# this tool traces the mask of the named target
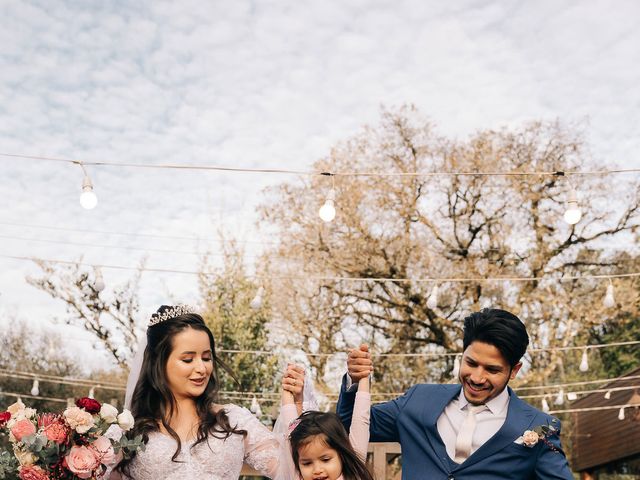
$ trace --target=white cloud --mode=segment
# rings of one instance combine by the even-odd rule
[[[616,2],[593,1],[506,3],[502,2],[374,1],[342,2],[171,2],[95,4],[8,1],[0,5],[4,26],[0,33],[0,151],[91,160],[307,169],[336,143],[378,119],[380,104],[415,103],[446,135],[463,136],[479,128],[492,128],[538,118],[554,118],[582,124],[596,160],[639,166],[640,134],[640,34],[635,26],[640,4],[631,0]],[[82,174],[78,166],[0,158],[0,193],[7,203],[0,220],[60,226],[78,229],[204,235],[220,226],[243,237],[254,238],[255,207],[265,186],[284,180],[279,176],[89,167],[99,199],[98,209],[85,213],[78,204]],[[47,312],[60,312],[60,307],[23,282],[29,266],[23,262],[2,260],[0,306],[18,309],[25,316],[46,320]],[[10,234],[180,250],[196,248],[176,241],[49,231],[14,227]],[[186,297],[198,294],[194,277],[149,274],[144,276],[143,307],[149,311],[170,291]],[[75,260],[82,249],[69,246],[0,239],[3,253]],[[101,248],[85,250],[90,261],[136,265],[140,252]],[[195,269],[197,257],[150,253],[150,266]],[[127,278],[124,272],[104,272],[114,280]]]

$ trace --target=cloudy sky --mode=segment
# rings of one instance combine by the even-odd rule
[[[333,145],[378,119],[381,105],[415,104],[446,135],[463,137],[477,129],[513,125],[534,119],[558,119],[581,126],[597,164],[640,167],[640,5],[637,1],[549,0],[530,2],[480,1],[277,1],[83,2],[3,0],[0,5],[0,153],[122,163],[213,165],[231,167],[307,169]],[[3,319],[19,317],[40,328],[53,328],[53,318],[64,318],[63,306],[27,284],[24,276],[38,273],[32,262],[7,257],[37,257],[60,260],[135,267],[145,253],[151,268],[194,270],[204,249],[216,251],[215,232],[220,229],[246,242],[249,253],[258,252],[269,233],[256,231],[255,206],[262,200],[265,186],[297,178],[277,175],[88,166],[99,200],[97,209],[84,211],[78,201],[83,171],[76,165],[0,156],[0,310]],[[142,277],[142,314],[145,318],[158,303],[173,300],[197,302],[198,294],[194,275],[149,272]],[[132,272],[104,269],[107,285],[123,282]],[[83,332],[71,329],[66,336],[82,341]]]

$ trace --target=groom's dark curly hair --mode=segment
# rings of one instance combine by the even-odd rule
[[[518,317],[507,311],[499,309],[486,309],[473,313],[464,319],[463,349],[465,350],[472,342],[477,341],[492,345],[498,349],[509,363],[512,368],[518,363],[526,351],[529,342],[529,338],[524,324]]]

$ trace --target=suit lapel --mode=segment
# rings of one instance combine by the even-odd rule
[[[516,394],[507,386],[510,396],[507,416],[503,425],[493,437],[492,437],[468,458],[460,467],[467,467],[490,456],[511,444],[527,430],[530,426],[533,420],[535,413],[533,409],[527,404],[518,398]]]
[[[423,424],[427,438],[438,459],[446,472],[450,471],[450,466],[447,459],[449,458],[443,441],[437,429],[437,421],[447,405],[460,393],[461,385],[441,385],[443,392],[433,398],[426,399],[426,403],[423,409]]]

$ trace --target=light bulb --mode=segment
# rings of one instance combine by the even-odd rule
[[[261,285],[258,290],[254,298],[250,301],[250,306],[253,310],[257,310],[261,308],[263,301],[262,297],[263,295],[264,289]]]
[[[562,405],[564,402],[564,390],[562,389],[560,389],[554,401],[554,404],[557,405]]]
[[[87,396],[91,399],[94,399],[95,391],[94,392],[94,387],[91,387]]]
[[[578,223],[582,217],[582,213],[578,205],[577,199],[577,195],[575,189],[571,189],[569,196],[569,199],[567,203],[567,208],[564,214],[564,219],[568,224],[573,225]]]
[[[611,391],[609,390],[608,389],[604,395],[604,398],[608,400],[609,399],[611,398]]]
[[[259,403],[257,403],[257,405],[256,409],[254,413],[257,418],[263,417],[262,416],[263,414]]]
[[[545,398],[542,399],[542,408],[543,412],[548,413],[550,410],[549,404],[548,403],[545,396]]]
[[[34,396],[38,396],[39,394],[39,381],[34,379],[32,387],[30,391],[31,395]]]
[[[426,304],[428,308],[432,310],[436,308],[437,308],[438,304],[438,286],[439,285],[435,284],[428,299]]]
[[[48,346],[48,354],[51,358],[52,357],[55,355],[56,351],[54,343],[55,342],[51,339],[49,339]]]
[[[97,203],[97,197],[93,191],[93,186],[91,180],[86,174],[83,181],[82,192],[80,198],[80,203],[83,208],[90,210],[96,207]]]
[[[319,215],[321,219],[325,222],[331,222],[335,218],[336,212],[333,200],[326,200],[326,201],[319,210]]]
[[[460,359],[458,355],[456,355],[454,360],[454,364],[452,372],[452,376],[457,379],[459,374],[460,368]]]
[[[603,300],[603,306],[606,308],[611,308],[615,306],[615,301],[613,284],[609,283],[607,287],[605,296]]]
[[[254,395],[252,399],[251,404],[249,410],[253,413],[255,414],[260,407],[259,408],[259,404],[255,395]]]
[[[581,362],[579,366],[579,371],[584,372],[588,371],[589,367],[588,362],[588,358],[587,349],[585,348],[582,354]]]
[[[95,273],[95,278],[94,287],[96,291],[100,292],[104,290],[105,286],[105,284],[103,276],[100,268],[96,266]]]
[[[618,418],[618,420],[624,420],[625,418],[625,411],[624,413],[625,408],[623,407],[621,407],[619,411]]]
[[[325,222],[330,222],[334,219],[336,214],[335,203],[335,190],[330,190],[325,202],[319,210],[319,215],[321,219]]]
[[[575,401],[577,398],[577,394],[574,392],[568,392],[566,396],[569,401]]]

